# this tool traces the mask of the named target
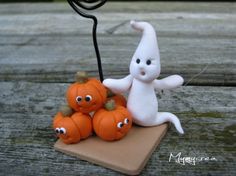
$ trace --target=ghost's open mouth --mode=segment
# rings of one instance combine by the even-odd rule
[[[146,73],[143,71],[141,71],[141,75],[144,76]]]

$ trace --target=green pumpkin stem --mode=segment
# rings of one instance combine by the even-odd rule
[[[62,105],[64,106],[61,106],[59,110],[62,114],[64,117],[69,116],[70,116],[74,113],[72,109],[72,108],[67,105]]]
[[[107,98],[111,98],[111,97],[115,96],[115,95],[109,88],[107,91]]]
[[[86,72],[82,71],[81,72],[77,72],[75,76],[76,82],[81,83],[86,83],[88,80],[88,76]]]
[[[109,111],[111,111],[115,109],[116,107],[115,101],[112,99],[108,101],[107,101],[105,105],[105,109]]]

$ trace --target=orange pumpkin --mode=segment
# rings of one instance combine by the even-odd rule
[[[103,106],[106,100],[106,89],[100,81],[99,81],[95,78],[88,78],[86,73],[84,72],[77,72],[76,77],[77,81],[69,86],[69,87],[66,94],[67,101],[70,106],[76,111],[79,111],[83,113],[89,113],[97,110]]]
[[[131,115],[125,107],[118,105],[116,106],[114,100],[111,100],[106,103],[105,108],[103,108],[94,113],[93,120],[93,127],[96,134],[102,139],[107,141],[111,141],[118,140],[122,138],[127,134],[130,129],[132,125],[132,119]]]
[[[62,112],[58,112],[54,118],[53,123],[53,127],[58,137],[66,144],[70,144],[77,143],[82,139],[84,139],[88,137],[92,134],[92,120],[90,116],[88,115],[83,114],[80,112],[75,112],[73,115],[65,114]]]
[[[126,99],[123,95],[119,94],[115,94],[111,93],[112,94],[108,94],[107,99],[107,101],[112,100],[114,100],[117,106],[118,105],[126,107],[127,103]]]

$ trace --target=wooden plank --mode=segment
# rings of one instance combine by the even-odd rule
[[[55,114],[60,106],[66,103],[65,98],[65,93],[67,88],[69,84],[63,83],[41,83],[19,82],[0,82],[0,112],[5,113],[22,113],[45,114]],[[226,113],[234,113],[236,110],[236,89],[233,87],[228,87],[186,86],[170,91],[167,90],[162,93],[158,94],[159,102],[159,111],[168,111],[180,113],[185,112],[197,112],[206,113],[211,112]],[[202,105],[207,104],[207,107]],[[18,108],[11,108],[16,107]]]
[[[180,11],[187,12],[194,12],[213,13],[217,12],[218,13],[235,13],[235,9],[236,5],[232,2],[213,2],[215,3],[207,2],[201,2],[199,3],[191,2],[144,2],[146,3],[140,2],[112,2],[108,1],[101,9],[102,11],[107,12],[125,12],[129,11],[134,13],[138,11],[139,12],[176,12]],[[0,14],[21,14],[30,13],[32,14],[45,12],[48,13],[64,13],[71,12],[71,9],[67,3],[38,3],[37,4],[31,3],[27,3],[1,4],[0,9]]]
[[[195,174],[196,175],[208,174],[215,175],[235,175],[235,141],[233,140],[236,129],[235,123],[235,113],[212,113],[207,114],[201,113],[189,113],[179,114],[184,123],[184,127],[186,134],[182,136],[178,135],[173,127],[168,131],[167,135],[163,140],[159,148],[156,149],[141,174],[144,175],[161,174],[176,175],[176,173],[183,175]],[[50,126],[52,118],[50,114],[43,114],[39,115],[31,113],[26,114],[22,113],[2,113],[0,117],[0,122],[1,126],[0,130],[1,134],[0,139],[1,144],[0,149],[0,170],[2,175],[28,175],[32,174],[53,175],[63,174],[78,175],[76,174],[85,175],[91,174],[102,175],[121,175],[118,173],[110,170],[64,154],[54,151],[53,145],[56,140],[53,131]],[[215,157],[217,161],[202,162],[192,165],[187,164],[184,166],[169,160],[170,153],[176,155],[181,151],[183,156],[193,156]]]
[[[95,56],[90,38],[90,36],[78,36],[75,39],[74,35],[54,35],[46,36],[25,36],[1,37],[3,40],[0,50],[0,81],[21,80],[26,80],[40,82],[71,82],[75,71],[82,70],[88,71],[91,75],[98,76]],[[235,53],[234,45],[236,39],[232,38],[201,38],[166,36],[159,36],[159,41],[161,56],[162,69],[161,78],[173,74],[181,74],[187,83],[192,78],[205,69],[203,73],[191,80],[190,85],[236,85],[235,63],[234,59]],[[109,36],[105,35],[99,37],[102,60],[105,77],[113,77],[120,78],[128,74],[129,63],[135,49],[139,40],[140,36]]]
[[[156,7],[151,3],[147,3],[147,10],[142,10],[144,3],[138,3],[135,5],[127,4],[128,11],[119,9],[123,3],[116,3],[113,5],[108,3],[108,7],[101,8],[101,12],[96,12],[100,20],[100,24],[98,30],[98,38],[104,69],[104,73],[106,77],[122,77],[128,73],[128,64],[133,53],[140,39],[140,34],[135,33],[129,26],[128,21],[133,18],[150,21],[154,25],[158,32],[162,66],[162,77],[172,74],[181,74],[189,85],[222,85],[233,86],[236,84],[234,55],[235,57],[235,23],[236,15],[232,8],[236,5],[229,3],[217,3],[212,5],[208,3],[199,3],[195,6],[188,2],[185,7],[182,3],[173,3],[173,7],[163,3],[157,3]],[[0,81],[23,80],[42,82],[71,82],[72,74],[79,69],[85,69],[92,75],[98,75],[95,56],[90,33],[91,23],[75,14],[69,6],[65,4],[39,4],[29,5],[30,9],[34,10],[39,14],[34,14],[30,11],[25,11],[26,4],[6,4],[0,7],[0,22],[1,26],[0,33]],[[228,8],[222,8],[219,10],[220,5]],[[203,74],[198,75],[203,69]],[[7,13],[6,8],[11,10]],[[140,14],[135,12],[140,10]],[[214,10],[215,7],[219,11]]]
[[[128,21],[133,18],[150,21],[158,31],[162,68],[162,77],[172,74],[181,74],[189,85],[224,85],[231,86],[236,85],[235,69],[234,55],[235,57],[235,23],[236,15],[232,8],[236,4],[228,3],[214,3],[213,5],[208,3],[198,3],[196,6],[191,3],[184,4],[180,3],[175,3],[171,6],[165,3],[145,3],[148,10],[142,10],[144,3],[126,4],[128,9],[121,10],[122,3],[109,4],[109,2],[107,7],[102,8],[100,12],[95,12],[101,22],[98,29],[98,38],[104,69],[104,73],[106,77],[122,77],[128,73],[128,64],[133,53],[140,39],[140,34],[135,33],[129,26]],[[0,81],[23,80],[42,82],[71,82],[72,74],[79,69],[85,69],[92,75],[98,75],[95,56],[90,33],[91,23],[75,14],[69,6],[65,4],[30,4],[30,9],[35,10],[34,14],[30,11],[25,11],[26,4],[6,4],[0,7],[0,22],[1,26],[0,33]],[[220,5],[225,8],[220,9]],[[5,9],[10,9],[8,13]],[[203,74],[198,74],[203,70]]]
[[[220,175],[235,175],[235,141],[233,140],[235,132],[235,113],[230,114],[224,113],[218,114],[186,113],[184,114],[179,114],[184,123],[185,135],[179,136],[173,127],[168,131],[159,148],[156,149],[141,174],[143,175],[158,174],[164,175],[165,174],[174,175],[177,173],[181,175],[189,175],[189,173],[197,175],[203,174]],[[50,126],[51,122],[51,114],[43,114],[39,115],[19,113],[2,114],[0,117],[1,126],[0,130],[1,134],[0,139],[1,144],[0,149],[0,170],[3,175],[28,175],[32,174],[53,175],[63,174],[78,175],[76,174],[85,175],[91,174],[102,175],[121,175],[118,173],[110,170],[64,154],[54,151],[53,146],[56,140],[53,131]],[[202,162],[192,165],[187,164],[184,166],[174,162],[174,160],[169,161],[170,152],[176,155],[182,151],[182,156],[201,157],[215,157],[217,161]]]
[[[236,144],[234,138],[236,130],[235,112],[236,108],[235,100],[236,96],[236,91],[234,87],[210,87],[188,86],[172,91],[165,91],[159,98],[160,111],[169,111],[177,114],[181,121],[185,132],[184,136],[179,136],[174,127],[170,129],[159,148],[156,149],[141,174],[144,175],[159,174],[163,175],[165,174],[174,175],[177,173],[181,175],[197,174],[226,175],[235,175],[235,150]],[[0,82],[0,109],[1,113],[0,120],[0,144],[0,172],[4,175],[27,175],[32,174],[53,175],[63,174],[76,175],[79,173],[81,175],[121,175],[118,173],[73,157],[68,156],[57,152],[53,150],[53,145],[56,140],[51,125],[53,116],[56,112],[60,104],[64,103],[64,92],[68,84],[16,82]],[[200,162],[195,165],[180,165],[173,160],[169,161],[170,152],[176,155],[182,151],[182,156],[199,157],[215,157],[217,161]]]
[[[138,126],[133,126],[130,131],[122,140],[111,142],[104,141],[95,136],[93,136],[79,143],[72,145],[65,145],[60,139],[55,143],[54,148],[58,151],[62,152],[69,155],[75,156],[79,158],[102,166],[116,171],[130,175],[138,175],[142,171],[153,152],[160,143],[162,139],[166,133],[168,128],[168,124],[164,124],[159,126],[146,128]]]
[[[70,156],[65,155],[54,151],[53,146],[56,141],[51,125],[53,116],[57,111],[59,106],[65,102],[64,95],[68,83],[31,83],[35,82],[73,82],[73,74],[78,70],[86,70],[92,75],[97,75],[95,57],[93,52],[89,29],[92,24],[77,16],[67,4],[24,4],[0,4],[0,112],[0,175],[113,175],[121,175],[121,174]],[[152,22],[158,31],[162,62],[162,76],[179,73],[183,75],[187,83],[191,80],[190,85],[235,85],[235,26],[235,3],[189,3],[175,2],[129,3],[109,3],[96,13],[101,22],[98,29],[100,46],[106,77],[122,77],[128,73],[128,63],[140,38],[139,34],[133,32],[126,21],[135,17]],[[158,94],[160,111],[169,111],[175,113],[180,119],[186,134],[180,137],[172,126],[160,146],[156,149],[141,174],[142,175],[236,175],[235,162],[235,141],[236,123],[235,119],[236,103],[236,92],[235,87],[185,86],[178,89]],[[181,165],[173,160],[169,161],[171,153],[176,156],[180,151],[182,157],[213,157],[217,160],[197,162],[195,166],[189,164]],[[17,82],[16,80],[27,80],[32,82]]]
[[[95,14],[99,20],[98,31],[97,29],[98,34],[129,34],[134,32],[129,25],[129,20],[143,20],[151,22],[157,30],[158,32],[162,33],[166,32],[172,35],[176,34],[181,35],[189,35],[193,37],[197,35],[212,36],[228,36],[235,35],[235,24],[236,14],[222,13],[203,13],[197,12],[193,13],[181,12],[183,11],[172,13],[174,12],[147,12],[133,13],[129,12],[112,12],[106,13],[100,12]],[[90,34],[92,25],[92,21],[81,17],[72,11],[64,14],[58,13],[46,13],[46,12],[39,14],[8,14],[0,16],[1,27],[0,32],[1,35],[34,35],[67,34],[72,34],[76,35],[81,34]],[[114,28],[116,30],[111,33],[110,30]]]

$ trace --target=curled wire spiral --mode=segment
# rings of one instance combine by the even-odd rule
[[[80,15],[86,18],[88,18],[92,19],[94,23],[93,26],[93,32],[92,30],[93,40],[94,46],[97,59],[98,69],[101,83],[103,80],[103,74],[101,60],[100,54],[97,42],[96,29],[97,31],[97,23],[98,25],[97,18],[93,15],[85,13],[83,10],[80,9],[89,10],[93,10],[98,8],[105,4],[107,0],[67,0],[71,7]]]

